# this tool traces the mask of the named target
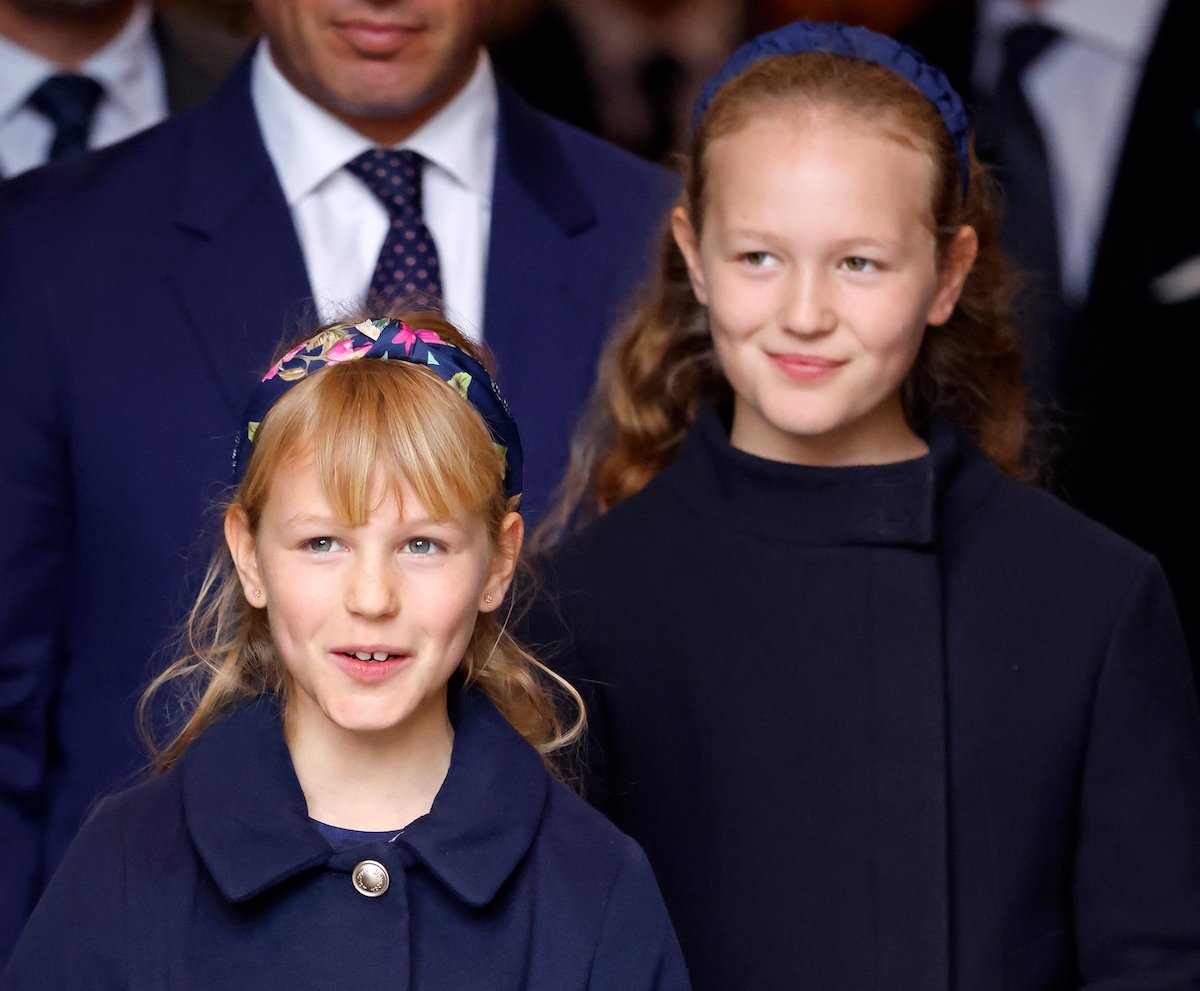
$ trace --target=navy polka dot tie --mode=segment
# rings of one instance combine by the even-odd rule
[[[414,151],[376,148],[363,153],[347,164],[346,168],[364,182],[385,206],[391,220],[370,284],[368,298],[383,301],[393,300],[402,296],[423,295],[439,301],[442,294],[440,268],[436,247],[421,212],[421,181],[424,158]]]
[[[86,151],[94,111],[103,91],[102,86],[90,77],[68,73],[63,73],[49,77],[28,97],[28,105],[48,119],[55,129],[55,135],[48,156],[51,161]]]

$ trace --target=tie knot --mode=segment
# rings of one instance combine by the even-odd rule
[[[373,194],[381,200],[391,213],[407,210],[420,214],[421,208],[421,180],[424,158],[416,151],[375,148],[361,154],[344,166],[366,184]]]
[[[102,86],[95,80],[89,77],[70,73],[63,73],[49,77],[34,90],[28,100],[30,106],[45,117],[58,129],[76,129],[87,130],[97,103],[103,92]]]
[[[1060,30],[1040,22],[1032,21],[1023,23],[1009,30],[1004,37],[1004,74],[1011,77],[1018,77],[1061,37]]]

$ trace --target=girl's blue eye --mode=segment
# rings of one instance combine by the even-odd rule
[[[409,540],[404,547],[404,552],[410,554],[421,556],[425,556],[433,553],[436,549],[436,544],[428,538],[419,537]]]
[[[307,540],[307,545],[308,549],[317,553],[328,553],[334,550],[339,546],[337,540],[331,537],[318,537]]]

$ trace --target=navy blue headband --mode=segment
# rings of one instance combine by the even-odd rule
[[[697,131],[704,114],[716,93],[725,83],[744,72],[759,61],[775,56],[812,52],[827,52],[834,55],[860,59],[885,68],[911,83],[937,110],[946,126],[957,155],[964,200],[969,190],[968,117],[961,99],[941,70],[927,62],[919,53],[895,40],[862,27],[848,27],[838,23],[799,21],[763,34],[739,47],[706,83],[694,107],[693,124]]]
[[[505,462],[504,489],[507,498],[522,492],[522,451],[518,431],[504,398],[484,367],[467,353],[441,339],[433,330],[413,329],[401,321],[374,318],[353,326],[346,324],[330,326],[285,354],[258,385],[248,407],[245,424],[233,454],[233,474],[235,483],[241,479],[257,429],[273,405],[291,386],[329,365],[360,359],[400,360],[425,366],[450,386],[480,414]]]

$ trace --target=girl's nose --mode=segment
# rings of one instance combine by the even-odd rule
[[[346,593],[346,606],[352,613],[368,618],[376,618],[394,615],[398,610],[400,601],[399,572],[394,564],[379,557],[364,555],[349,570]]]
[[[810,336],[828,333],[835,328],[837,321],[834,289],[825,273],[815,268],[797,267],[788,281],[781,305],[780,323],[785,330],[799,336]]]

